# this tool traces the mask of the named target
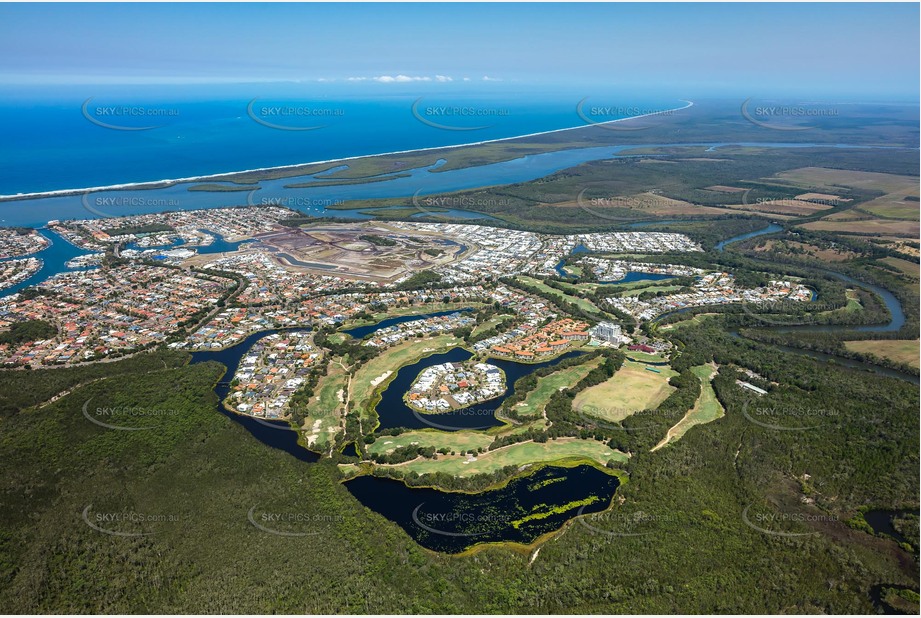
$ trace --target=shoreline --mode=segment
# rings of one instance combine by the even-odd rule
[[[686,103],[684,106],[602,122],[501,138],[445,146],[429,147],[353,156],[294,164],[249,169],[180,178],[133,182],[82,188],[62,189],[57,190],[0,195],[0,202],[40,199],[81,195],[105,191],[128,190],[145,190],[170,187],[179,184],[217,180],[238,175],[285,170],[294,170],[307,166],[329,164],[395,155],[420,153],[461,148],[515,140],[605,125],[675,112],[690,108],[695,104],[692,100],[678,99]]]

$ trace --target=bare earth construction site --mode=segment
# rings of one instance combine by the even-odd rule
[[[455,262],[469,252],[467,248],[441,235],[425,232],[407,233],[382,224],[331,224],[304,228],[295,228],[259,234],[253,238],[259,243],[255,248],[265,250],[287,269],[323,275],[332,275],[385,284],[393,283],[418,271]]]

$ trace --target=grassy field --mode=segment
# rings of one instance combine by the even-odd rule
[[[554,207],[562,209],[570,209],[573,218],[580,217],[597,217],[602,220],[611,213],[616,216],[625,211],[633,211],[637,216],[650,217],[721,215],[726,213],[718,208],[699,205],[649,192],[630,195],[613,195],[594,201],[580,203],[576,200],[554,203]]]
[[[538,418],[533,420],[516,425],[506,425],[499,427],[488,429],[487,433],[500,435],[502,436],[513,435],[533,429],[545,430],[552,424],[546,419],[542,418]]]
[[[551,287],[536,279],[525,276],[518,276],[517,280],[528,285],[535,287],[546,293],[564,301],[573,303],[584,310],[591,313],[600,313],[599,309],[590,301],[578,297],[565,294],[559,290]]]
[[[844,307],[844,311],[849,312],[859,311],[863,309],[863,307],[859,299],[857,291],[853,289],[847,289],[845,293],[847,300],[847,305]]]
[[[899,195],[887,195],[866,203],[860,206],[860,210],[868,212],[880,217],[901,219],[918,221],[920,213],[918,202],[904,201]]]
[[[627,360],[619,371],[609,380],[584,390],[577,395],[573,402],[573,409],[609,421],[618,422],[638,411],[646,409],[654,409],[675,390],[667,381],[678,374],[668,366],[654,367],[662,373],[647,370],[645,365]]]
[[[648,362],[657,363],[667,361],[664,357],[658,354],[652,354],[639,351],[627,351],[626,354],[627,358],[639,362]]]
[[[583,268],[578,265],[571,265],[564,267],[564,271],[578,277],[582,276],[583,272]]]
[[[522,416],[531,416],[540,414],[554,392],[564,388],[573,386],[577,383],[604,360],[599,357],[585,363],[564,369],[538,379],[538,385],[533,391],[529,392],[524,400],[515,406],[515,411]]]
[[[493,317],[474,328],[470,336],[475,336],[494,327],[500,323],[515,316],[508,314],[501,314]]]
[[[890,359],[899,362],[905,363],[917,368],[919,367],[919,340],[865,340],[861,341],[847,341],[843,343],[849,351],[872,354],[876,356]]]
[[[918,178],[894,174],[814,167],[804,167],[775,174],[774,178],[799,186],[831,189],[831,193],[840,186],[882,191],[888,193],[902,192],[909,195],[913,191],[917,196],[918,184]]]
[[[904,201],[906,196],[919,197],[918,178],[913,176],[817,167],[805,167],[776,174],[774,179],[805,188],[824,189],[833,194],[841,193],[842,188],[849,187],[862,190],[883,192],[884,195],[834,214],[824,220],[812,222],[802,226],[808,229],[846,233],[866,233],[903,235],[917,237],[919,232],[919,211],[917,202]]]
[[[556,282],[569,293],[576,294],[583,292],[593,292],[602,284],[592,283],[580,283]]]
[[[679,440],[691,428],[697,425],[708,423],[722,417],[725,412],[717,398],[711,383],[712,378],[717,369],[714,365],[707,364],[693,367],[692,371],[699,379],[701,383],[701,393],[693,408],[675,425],[669,429],[666,435],[652,450],[656,450],[671,442]]]
[[[720,314],[712,313],[701,313],[693,316],[693,317],[676,322],[660,326],[658,330],[666,331],[679,328],[685,326],[696,325],[711,317]]]
[[[509,465],[521,466],[529,464],[545,463],[575,457],[591,459],[603,465],[612,460],[621,463],[627,462],[628,456],[618,451],[610,449],[606,444],[593,440],[584,440],[576,438],[559,438],[545,443],[525,442],[514,444],[481,454],[475,457],[457,455],[453,456],[439,455],[437,459],[418,459],[389,467],[401,468],[407,471],[411,470],[421,474],[440,472],[460,477],[492,472]]]
[[[878,219],[869,219],[856,221],[827,221],[823,220],[807,223],[800,226],[806,229],[821,231],[858,234],[903,236],[917,238],[921,229],[917,221],[888,220]]]
[[[351,387],[351,398],[359,407],[362,411],[370,400],[375,389],[388,382],[402,366],[412,363],[432,353],[445,351],[463,343],[451,335],[441,335],[435,338],[410,341],[393,347],[386,350],[363,365],[355,372]],[[387,377],[381,379],[386,373]]]
[[[914,278],[918,278],[921,273],[921,269],[918,262],[913,262],[898,258],[889,257],[879,260],[898,269],[905,274]]]

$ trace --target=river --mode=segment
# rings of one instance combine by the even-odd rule
[[[891,292],[877,285],[855,279],[847,275],[832,270],[819,268],[817,270],[851,285],[862,287],[875,293],[881,298],[890,315],[890,320],[886,323],[875,325],[848,326],[844,325],[798,325],[792,326],[766,325],[761,328],[778,332],[838,332],[842,333],[865,332],[896,332],[904,326],[906,318],[900,302]],[[803,355],[825,362],[832,362],[851,368],[867,371],[919,384],[919,376],[905,373],[892,369],[848,358],[825,353],[776,344],[771,344],[782,351]],[[772,223],[765,228],[730,238],[717,244],[715,249],[722,252],[729,244],[780,231],[784,228]],[[658,319],[674,313],[681,313],[691,308],[673,311],[662,315]],[[730,335],[739,336],[738,331],[732,331]]]

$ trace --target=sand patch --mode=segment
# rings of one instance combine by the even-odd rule
[[[388,370],[376,378],[372,379],[369,383],[372,387],[376,387],[389,377],[393,372]]]

